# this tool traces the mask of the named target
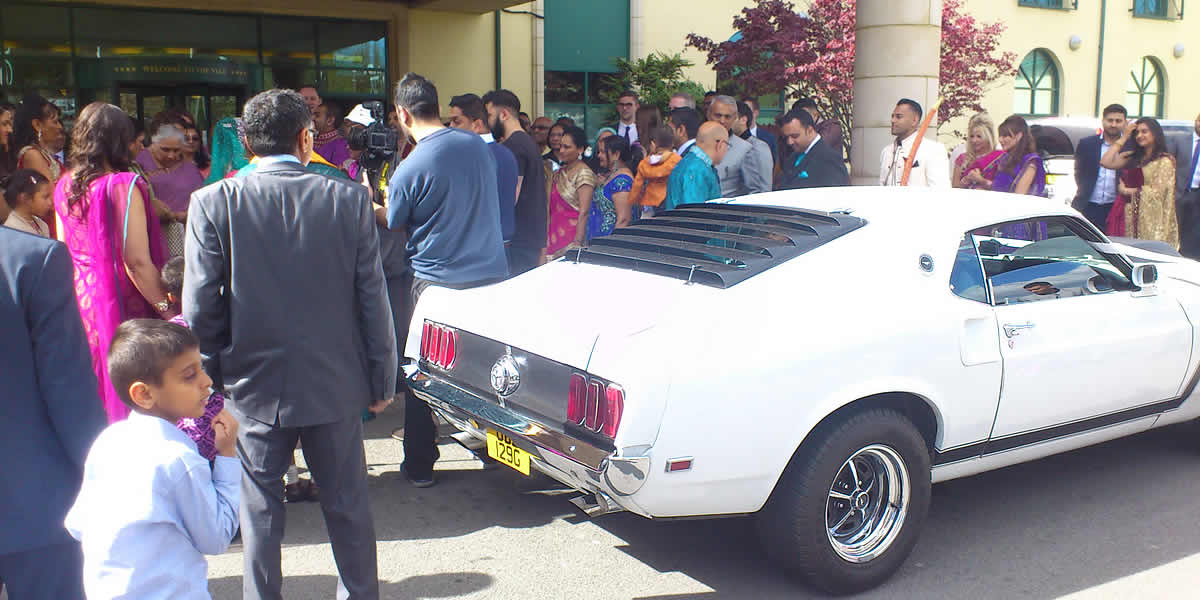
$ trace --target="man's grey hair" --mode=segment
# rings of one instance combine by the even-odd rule
[[[156,144],[167,139],[176,138],[183,144],[185,140],[185,135],[183,130],[178,126],[171,124],[163,124],[152,134],[151,143]]]
[[[719,102],[733,107],[736,111],[737,107],[737,100],[731,96],[727,95],[718,95],[713,98],[713,103]]]
[[[686,107],[694,109],[696,108],[696,102],[694,98],[689,94],[682,92],[672,94],[671,99],[684,99]]]

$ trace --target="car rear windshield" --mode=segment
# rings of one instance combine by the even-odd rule
[[[593,239],[587,248],[568,252],[566,260],[611,266],[656,274],[720,288],[730,287],[865,225],[867,221],[851,215],[775,206],[707,203],[684,205],[628,227],[617,229],[611,235]]]

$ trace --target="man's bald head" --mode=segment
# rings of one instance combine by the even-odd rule
[[[716,166],[720,163],[728,149],[729,132],[722,124],[712,121],[707,121],[701,125],[697,134],[695,145],[704,151]]]

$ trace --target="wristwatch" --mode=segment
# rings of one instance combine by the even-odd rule
[[[160,313],[165,313],[169,311],[171,307],[170,302],[165,299],[160,301],[153,304],[153,307]]]

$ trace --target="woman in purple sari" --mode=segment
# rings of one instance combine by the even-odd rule
[[[999,127],[999,142],[1005,154],[1002,164],[989,186],[991,190],[1026,195],[1045,196],[1046,175],[1043,160],[1037,152],[1035,139],[1030,132],[1027,122],[1020,116],[1014,115],[1007,118]]]
[[[183,127],[170,123],[164,123],[151,132],[151,145],[135,158],[147,175],[156,195],[161,200],[173,211],[175,219],[180,222],[185,222],[191,194],[204,185],[204,175],[192,160],[188,160],[185,153],[186,135]]]
[[[129,172],[134,131],[131,121],[119,107],[103,103],[92,103],[81,112],[73,131],[69,170],[56,184],[54,196],[55,209],[63,225],[62,235],[72,257],[75,273],[75,289],[101,397],[110,422],[124,419],[130,411],[116,394],[108,376],[106,356],[115,330],[123,320],[152,317],[169,318],[175,316],[162,285],[159,272],[168,257],[145,180]]]

